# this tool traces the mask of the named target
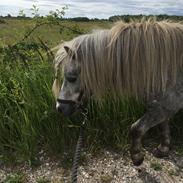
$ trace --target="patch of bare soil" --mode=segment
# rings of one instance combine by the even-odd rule
[[[136,168],[132,163],[129,155],[125,155],[108,151],[104,151],[104,152],[97,156],[91,155],[86,155],[86,160],[82,166],[80,166],[78,174],[78,183],[183,183],[183,157],[179,155],[175,152],[170,153],[169,157],[162,159],[158,159],[153,156],[149,151],[145,151],[145,159],[142,165]],[[26,177],[26,182],[34,183],[39,182],[43,177],[47,182],[58,183],[70,183],[70,171],[64,169],[62,165],[59,163],[46,157],[41,157],[42,164],[36,168],[32,168],[28,165],[20,166],[12,168],[4,166],[1,166],[0,173],[0,183],[4,183],[7,176],[14,172],[21,171]]]

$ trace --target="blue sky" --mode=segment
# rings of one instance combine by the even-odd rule
[[[71,17],[86,16],[90,18],[95,18],[93,17],[102,18],[107,18],[112,15],[133,14],[160,14],[179,15],[183,15],[183,0],[0,0],[0,15],[6,15],[9,13],[12,15],[16,16],[21,9],[24,9],[26,14],[30,17],[30,12],[29,10],[32,6],[34,4],[38,6],[40,10],[40,14],[43,15],[48,14],[48,11],[58,9],[64,5],[68,5],[69,9],[66,12],[66,17]]]

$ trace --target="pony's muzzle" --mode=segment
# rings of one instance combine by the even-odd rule
[[[63,115],[68,116],[72,115],[75,111],[76,107],[76,103],[74,101],[66,100],[57,99],[57,102],[56,107],[57,111],[63,113]]]

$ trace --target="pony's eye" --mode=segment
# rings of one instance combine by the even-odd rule
[[[71,82],[72,83],[76,81],[78,79],[75,77],[67,77],[66,80],[67,78],[68,82]]]

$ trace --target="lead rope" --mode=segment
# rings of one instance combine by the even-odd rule
[[[72,175],[71,179],[72,181],[70,182],[74,183],[77,183],[77,175],[79,163],[80,155],[81,157],[81,152],[83,147],[84,141],[84,133],[85,125],[87,118],[87,114],[88,112],[86,108],[84,112],[82,112],[82,114],[84,117],[83,121],[80,127],[80,132],[76,147],[74,158],[72,169]]]

